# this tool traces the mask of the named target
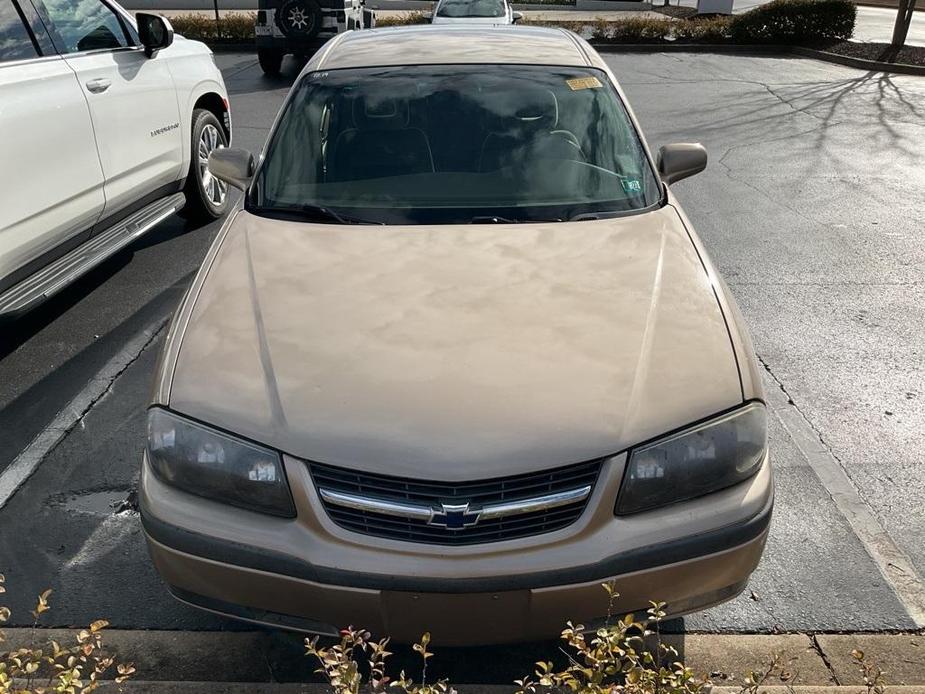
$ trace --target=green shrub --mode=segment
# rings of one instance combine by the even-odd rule
[[[857,9],[851,0],[773,0],[769,3],[732,18],[729,29],[731,40],[736,43],[745,44],[765,43],[793,45],[810,44],[833,40],[847,40],[853,35]]]
[[[430,21],[423,11],[412,11],[406,13],[379,18],[377,15],[376,22],[376,27],[402,26],[428,24]]]
[[[530,24],[540,26],[559,26],[590,37],[596,42],[613,44],[630,43],[661,43],[672,40],[694,43],[716,43],[804,45],[851,38],[857,10],[851,0],[773,0],[742,14],[729,17],[677,19],[665,18],[628,18],[611,21],[599,19],[592,23],[566,20],[558,21],[524,20]],[[175,30],[186,37],[215,44],[253,41],[255,14],[249,11],[225,14],[217,26],[213,16],[204,13],[180,15],[170,19]],[[423,11],[411,11],[377,19],[377,26],[382,27],[427,24],[429,20]],[[564,0],[540,0],[552,3]]]
[[[214,16],[205,13],[178,15],[169,19],[176,33],[182,34],[186,38],[212,43],[224,42],[228,43],[253,41],[255,37],[255,12],[234,12],[222,15],[217,25]]]
[[[720,16],[708,18],[692,18],[676,22],[673,27],[673,37],[679,41],[717,44],[725,42],[729,40],[731,17]]]
[[[592,30],[592,40],[610,43],[659,43],[665,41],[671,35],[673,20],[665,18],[629,18],[611,22],[598,19]]]
[[[573,32],[577,34],[582,35],[585,29],[590,26],[589,22],[580,20],[544,20],[531,18],[527,16],[517,24],[520,25],[527,25],[541,27],[545,27],[562,28]],[[604,22],[604,20],[598,20],[598,22]]]

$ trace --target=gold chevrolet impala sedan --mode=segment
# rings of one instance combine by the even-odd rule
[[[212,175],[246,192],[226,221],[176,315],[161,355],[150,410],[140,489],[142,519],[153,562],[175,597],[194,606],[252,622],[329,635],[350,624],[407,642],[428,629],[442,645],[521,641],[554,636],[569,619],[594,628],[609,610],[602,581],[616,580],[619,611],[646,609],[650,600],[665,601],[672,616],[701,610],[738,596],[761,559],[774,503],[764,399],[753,348],[736,305],[668,186],[705,168],[707,155],[698,144],[667,145],[652,156],[614,75],[593,48],[571,32],[527,27],[428,26],[344,33],[325,46],[303,70],[280,111],[263,154],[217,149],[208,160]]]

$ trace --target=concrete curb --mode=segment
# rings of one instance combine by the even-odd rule
[[[119,685],[117,690],[126,694],[252,694],[256,692],[272,694],[331,694],[331,689],[327,684],[313,683],[219,683],[213,682],[131,681]],[[776,686],[759,687],[758,694],[864,694],[867,688],[854,686],[796,686],[790,687]],[[517,685],[453,685],[459,694],[514,694]],[[893,686],[887,685],[885,689],[886,694],[925,694],[925,686]],[[711,694],[741,694],[741,687],[714,687],[710,690]],[[104,682],[102,691],[106,691]]]
[[[868,661],[885,670],[887,683],[915,688],[902,694],[925,694],[925,634],[779,634],[667,634],[664,639],[676,647],[685,663],[702,676],[710,676],[717,694],[736,691],[748,673],[765,669],[776,654],[788,676],[769,683],[768,694],[784,694],[788,685],[805,694],[830,694],[863,688],[861,677],[850,655],[853,648],[863,650]],[[292,633],[261,631],[223,632],[155,631],[107,629],[104,635],[105,649],[121,662],[134,662],[139,680],[126,692],[192,691],[177,683],[212,683],[199,691],[245,691],[229,687],[229,683],[262,683],[287,683],[303,689],[287,688],[272,691],[322,692],[313,660],[305,657],[302,637]],[[459,686],[461,694],[514,694],[513,679],[529,673],[537,659],[554,657],[558,642],[515,647],[521,651],[524,671],[486,677],[487,683]],[[492,649],[446,649],[434,644],[436,656],[432,666],[463,661],[468,663],[490,656]],[[7,628],[4,651],[29,646],[32,630],[27,628]],[[75,631],[65,629],[39,629],[36,644],[53,639],[65,644],[73,642]],[[405,661],[397,654],[391,666],[407,668],[411,673],[418,661]],[[480,671],[466,671],[462,677],[480,677]]]

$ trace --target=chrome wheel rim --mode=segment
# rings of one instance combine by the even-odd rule
[[[224,204],[227,191],[227,185],[213,176],[209,170],[208,165],[209,154],[216,149],[224,147],[218,130],[213,124],[208,124],[203,127],[200,136],[198,146],[199,172],[200,185],[206,198],[213,206],[218,207]]]

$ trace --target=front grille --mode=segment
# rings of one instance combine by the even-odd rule
[[[594,488],[603,460],[592,461],[535,473],[479,481],[452,483],[423,481],[359,472],[312,463],[310,469],[316,489],[343,493],[369,499],[440,509],[443,504],[452,505],[469,504],[470,508],[478,509],[495,504],[527,500],[586,487]],[[322,500],[329,517],[338,525],[349,530],[378,537],[439,545],[461,545],[495,542],[546,533],[566,527],[577,520],[587,504],[587,497],[573,503],[528,513],[481,519],[472,526],[455,528],[429,524],[427,520],[403,517],[347,507]]]

